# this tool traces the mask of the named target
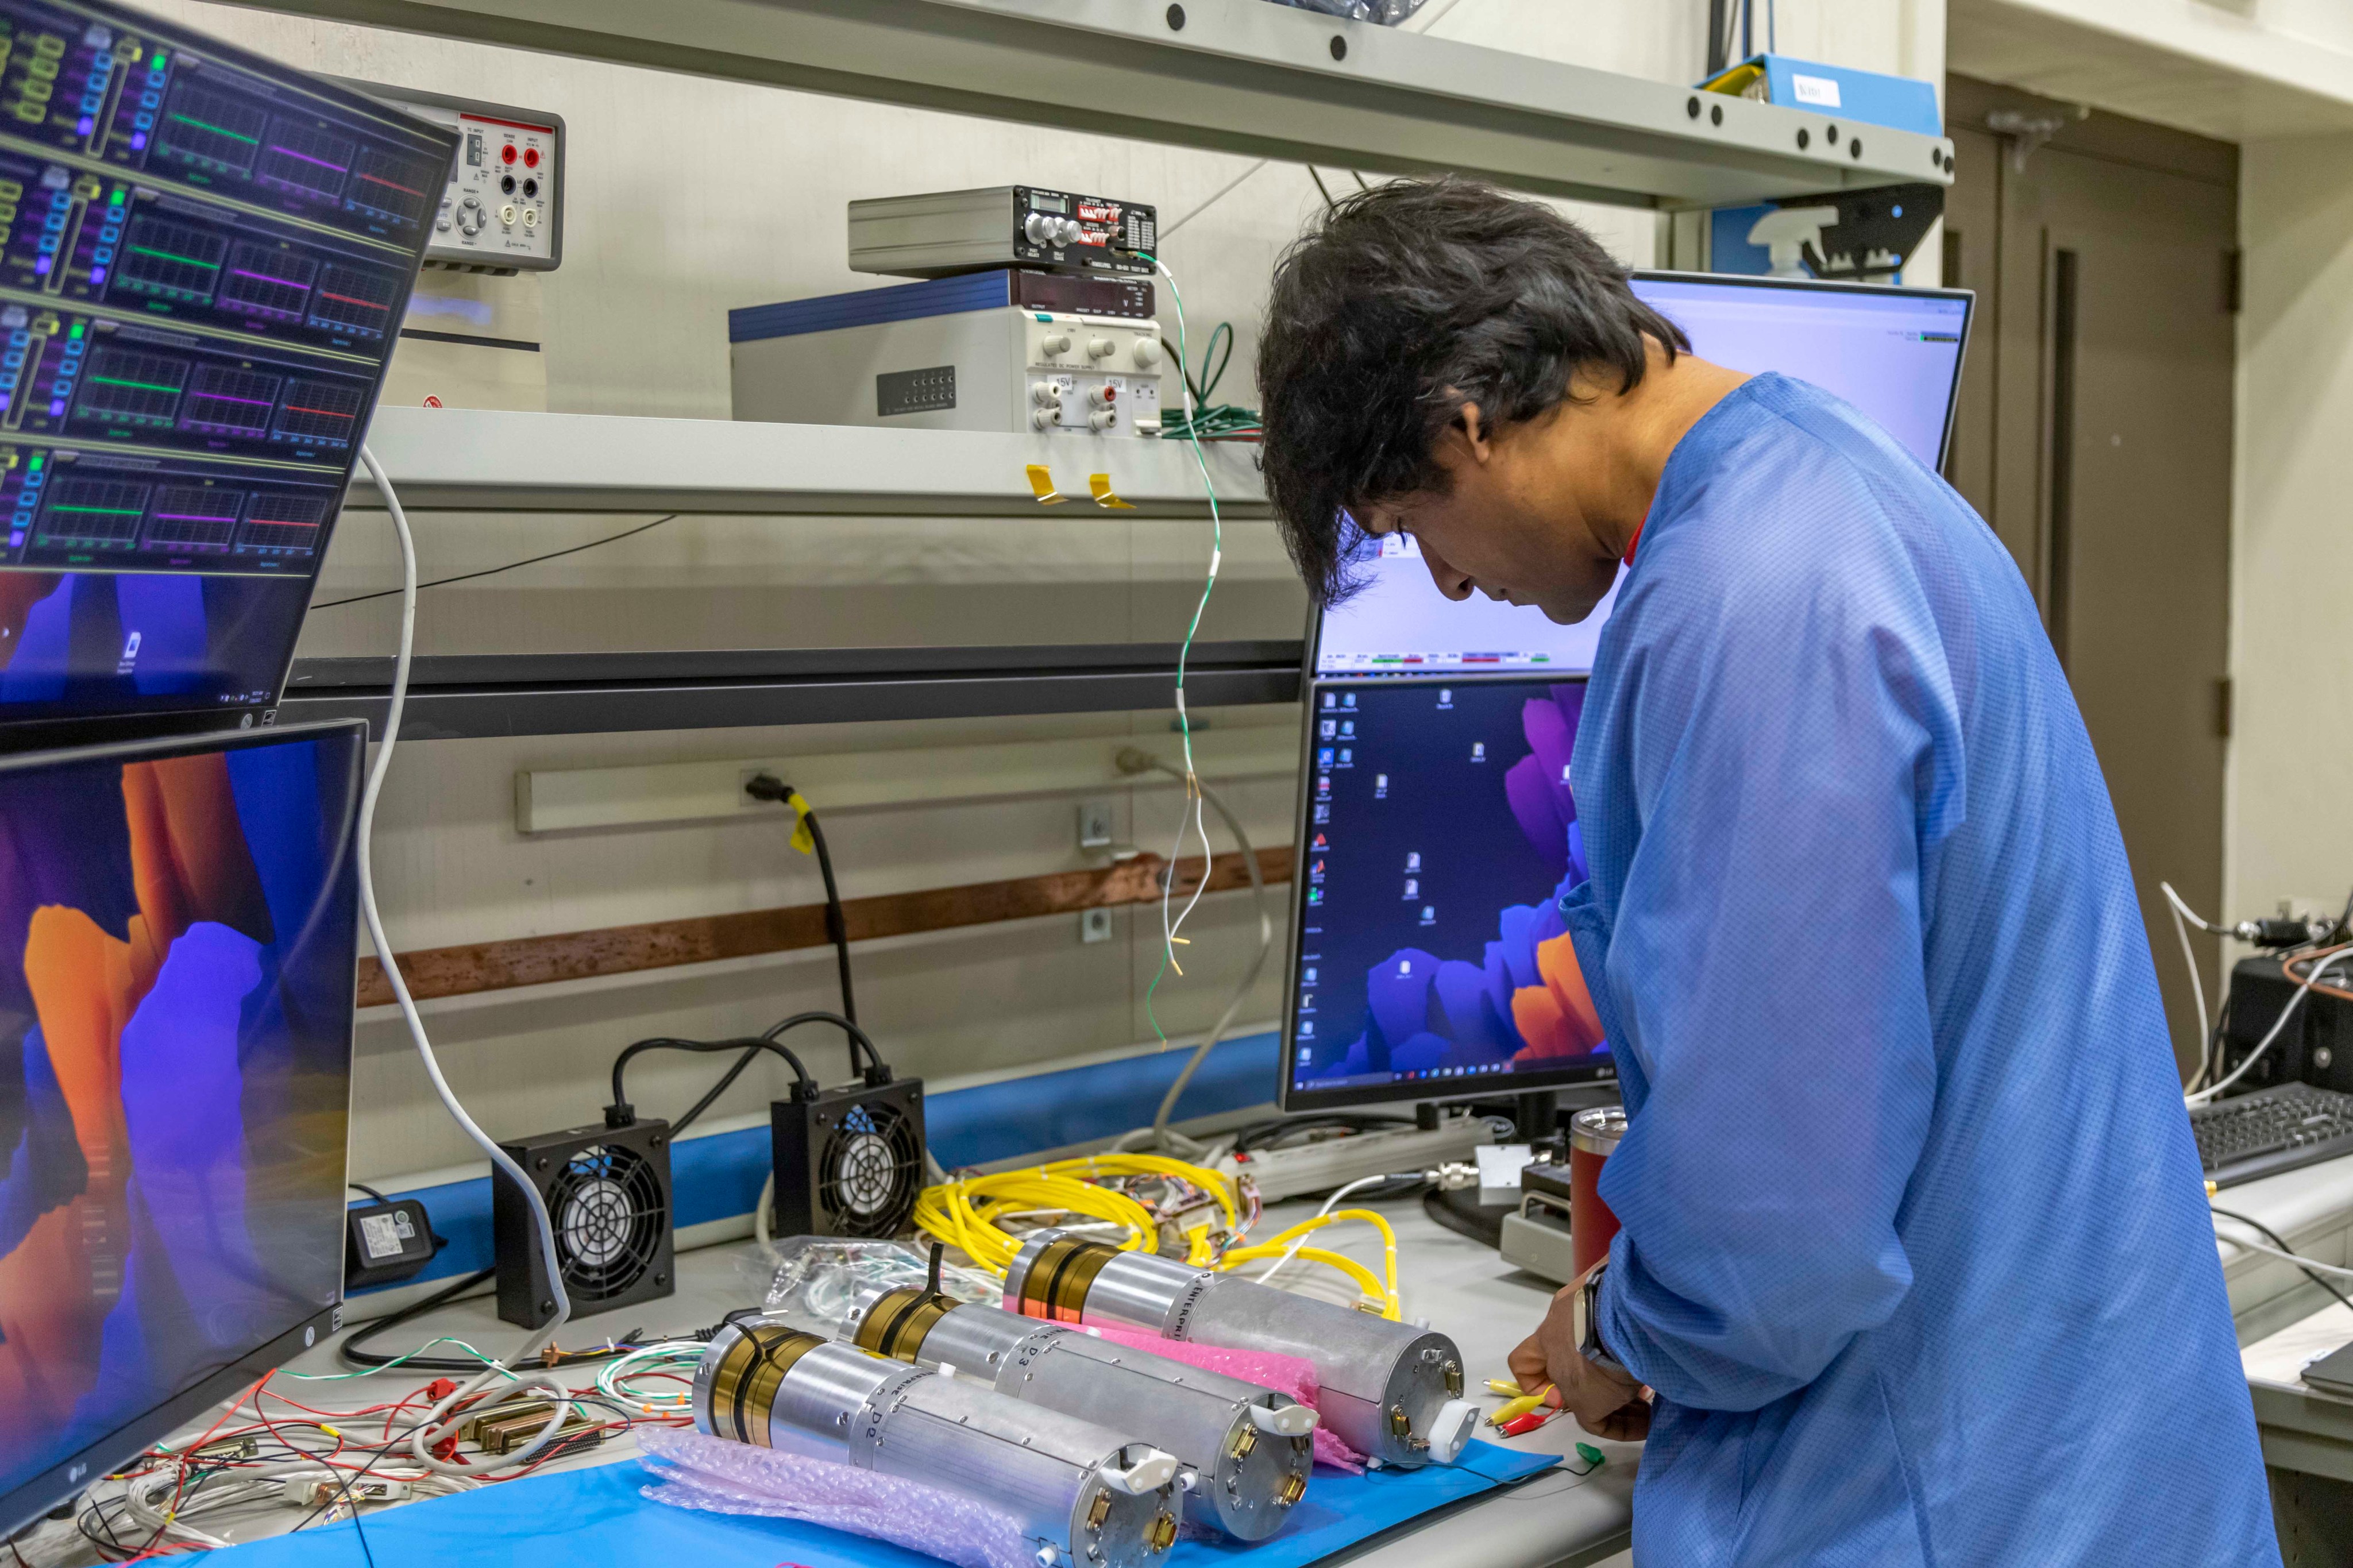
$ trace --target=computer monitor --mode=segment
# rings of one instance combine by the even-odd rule
[[[1294,963],[1281,1103],[1299,1111],[1392,1098],[1433,1099],[1613,1079],[1616,1071],[1555,900],[1587,874],[1567,775],[1584,682],[1521,679],[1326,682],[1311,698],[1306,802],[1294,870]]]
[[[1568,771],[1585,688],[1612,599],[1577,626],[1556,626],[1532,607],[1443,598],[1409,537],[1367,541],[1357,565],[1362,589],[1334,610],[1311,616],[1306,657],[1306,765],[1295,840],[1293,965],[1279,1100],[1287,1110],[1314,1110],[1388,1100],[1508,1094],[1615,1079],[1616,1068],[1556,901],[1587,874]],[[1853,404],[1928,465],[1943,460],[1973,298],[1965,290],[1918,290],[1705,275],[1636,273],[1634,291],[1683,327],[1699,356],[1745,371],[1778,371],[1819,384]]]
[[[1699,357],[1751,374],[1776,371],[1818,384],[1858,407],[1930,467],[1940,467],[1947,445],[1973,297],[1968,290],[1932,290],[1712,275],[1638,271],[1631,281],[1635,293],[1683,328]],[[1309,677],[1588,672],[1615,593],[1576,626],[1556,626],[1536,608],[1474,598],[1458,605],[1438,593],[1410,537],[1369,541],[1358,561],[1356,595],[1310,622]]]
[[[36,742],[121,731],[89,724],[130,716],[251,715],[275,705],[458,147],[455,134],[331,83],[103,0],[0,0],[0,726],[83,721],[84,730],[38,731]]]
[[[353,836],[362,780],[364,727],[354,722],[149,742],[0,759],[0,1537],[4,1537],[329,1331],[340,1300],[356,936]]]

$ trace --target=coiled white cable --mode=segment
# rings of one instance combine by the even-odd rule
[[[549,1343],[571,1314],[571,1304],[564,1284],[551,1216],[541,1194],[522,1170],[472,1119],[448,1083],[385,931],[373,885],[371,844],[375,810],[398,735],[412,665],[418,575],[412,531],[398,497],[375,454],[364,444],[360,458],[385,502],[400,547],[403,580],[398,644],[388,709],[376,755],[364,787],[355,839],[357,877],[363,919],[417,1052],[436,1093],[460,1129],[526,1196],[556,1311],[548,1322],[530,1336],[513,1360],[524,1360]],[[465,1476],[526,1464],[559,1434],[566,1406],[559,1403],[545,1428],[507,1456],[472,1465],[442,1460],[429,1450],[446,1438],[445,1415],[457,1404],[516,1375],[495,1363],[436,1405],[417,1429],[410,1445],[414,1461],[441,1475]],[[569,1401],[571,1391],[545,1378],[508,1384],[510,1394],[535,1386],[556,1401]]]

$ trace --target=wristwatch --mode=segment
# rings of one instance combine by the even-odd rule
[[[1600,1289],[1608,1266],[1606,1258],[1591,1269],[1572,1300],[1572,1326],[1580,1353],[1607,1372],[1621,1376],[1631,1376],[1618,1361],[1610,1355],[1599,1338],[1598,1323],[1598,1306]]]

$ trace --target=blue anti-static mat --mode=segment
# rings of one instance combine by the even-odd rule
[[[941,1568],[937,1561],[897,1547],[796,1521],[719,1515],[656,1504],[639,1496],[649,1474],[634,1460],[523,1479],[371,1514],[365,1521],[365,1555],[349,1523],[235,1548],[223,1568],[347,1568],[372,1561],[377,1568],[448,1568],[459,1563],[496,1563],[501,1568]],[[1282,1533],[1255,1546],[1187,1540],[1169,1554],[1172,1568],[1299,1568],[1409,1521],[1548,1468],[1556,1459],[1473,1441],[1457,1465],[1353,1477],[1322,1468]]]

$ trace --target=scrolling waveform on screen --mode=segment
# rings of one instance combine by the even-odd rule
[[[1512,814],[1532,851],[1560,876],[1553,897],[1538,904],[1505,906],[1498,917],[1498,940],[1487,942],[1478,963],[1410,947],[1398,949],[1366,973],[1368,1023],[1365,1032],[1313,1077],[1336,1079],[1371,1073],[1428,1072],[1505,1063],[1523,1069],[1605,1054],[1609,1048],[1556,900],[1588,876],[1568,773],[1585,688],[1564,683],[1524,702],[1520,724],[1528,751],[1506,770],[1501,782]]]
[[[334,1300],[340,1285],[341,1193],[348,1095],[349,933],[327,931],[345,781],[312,742],[143,761],[39,768],[0,774],[0,1492],[38,1472]]]

